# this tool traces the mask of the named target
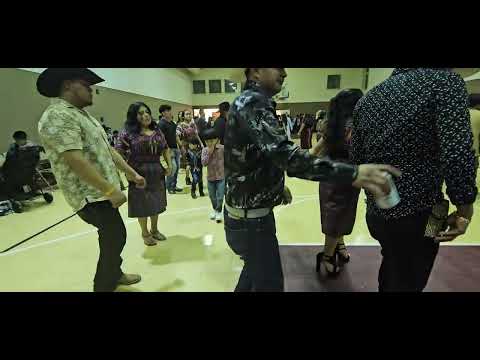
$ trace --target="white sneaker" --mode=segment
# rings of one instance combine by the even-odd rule
[[[223,219],[222,213],[221,212],[217,212],[215,218],[215,219],[217,223],[221,223]]]
[[[209,216],[210,220],[215,220],[216,218],[217,213],[215,211],[211,213],[210,214]]]

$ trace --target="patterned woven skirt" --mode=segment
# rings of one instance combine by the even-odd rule
[[[154,163],[143,163],[134,167],[137,172],[146,179],[147,183],[146,189],[138,189],[134,183],[129,183],[128,200],[128,216],[131,218],[140,218],[154,216],[162,213],[166,210],[167,204],[167,200],[165,178],[165,171],[159,161]]]

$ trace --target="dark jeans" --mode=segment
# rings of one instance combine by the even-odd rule
[[[203,168],[200,155],[194,151],[188,150],[187,154],[187,158],[192,176],[192,185],[191,189],[193,193],[195,193],[198,185],[200,195],[204,193],[203,178]]]
[[[126,243],[126,229],[122,218],[118,210],[113,208],[109,201],[104,201],[89,204],[82,209],[78,214],[83,221],[94,226],[98,229],[100,253],[96,273],[94,280],[94,292],[111,292],[116,289],[118,281],[123,274],[121,269],[122,259],[120,255]]]
[[[383,258],[378,277],[380,292],[395,292],[399,291],[408,292],[419,292],[423,291],[427,284],[440,246],[431,239],[424,236],[425,231],[430,211],[426,211],[398,219],[386,220],[382,218],[371,214],[367,214],[367,225],[372,236],[379,241],[382,248],[381,250]]]
[[[232,250],[244,260],[244,266],[239,279],[235,292],[267,291],[270,292],[282,292],[284,289],[284,281],[278,242],[276,235],[275,219],[272,211],[267,217],[255,219],[245,219],[237,220],[230,217],[225,209],[224,215],[226,238],[228,244]]]
[[[208,182],[208,187],[209,195],[212,205],[213,209],[217,212],[221,212],[223,207],[223,202],[225,190],[225,179],[221,179],[223,180],[209,181]]]

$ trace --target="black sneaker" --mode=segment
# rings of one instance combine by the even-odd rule
[[[195,192],[191,192],[191,195],[193,199],[196,199],[197,197]]]
[[[184,192],[183,191],[183,189],[177,188],[175,188],[174,191],[180,193]]]

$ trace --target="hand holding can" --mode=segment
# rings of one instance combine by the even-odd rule
[[[398,169],[389,165],[367,164],[363,164],[358,166],[356,178],[352,185],[358,188],[363,188],[374,196],[379,207],[383,209],[389,209],[399,204],[400,198],[392,176],[393,175],[398,177],[402,175],[402,172]]]
[[[392,176],[390,173],[386,172],[384,176],[387,180],[390,189],[389,193],[383,196],[377,196],[375,200],[378,207],[382,209],[390,209],[396,206],[400,203],[400,197],[396,186]]]

